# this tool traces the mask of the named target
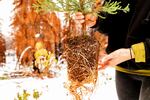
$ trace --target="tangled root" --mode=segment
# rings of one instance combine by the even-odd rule
[[[68,79],[70,82],[69,90],[71,94],[73,94],[75,96],[76,100],[82,100],[82,92],[83,88],[85,90],[84,84],[93,84],[93,86],[94,86],[97,80],[98,74],[98,58],[100,45],[98,41],[93,37],[89,36],[79,36],[75,37],[66,39],[64,47],[64,56],[67,61],[68,65],[67,69]],[[76,92],[79,90],[76,89],[80,89],[79,91],[81,91],[80,93]]]

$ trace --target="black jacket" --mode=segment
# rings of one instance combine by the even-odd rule
[[[129,69],[150,69],[150,0],[111,0],[114,1],[119,1],[123,2],[120,4],[124,7],[128,4],[130,4],[130,12],[126,13],[119,11],[118,14],[114,15],[112,15],[106,14],[106,19],[98,19],[97,23],[96,24],[97,29],[101,32],[108,34],[109,37],[107,50],[105,50],[109,53],[117,49],[122,48],[131,47],[131,45],[141,42],[144,42],[146,50],[146,63],[135,63],[133,59],[133,61],[131,60],[123,63],[120,65]]]

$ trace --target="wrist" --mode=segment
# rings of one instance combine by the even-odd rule
[[[130,59],[134,59],[135,57],[134,58],[134,53],[132,49],[133,48],[129,48],[130,55]]]

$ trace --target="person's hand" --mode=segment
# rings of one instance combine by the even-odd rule
[[[97,17],[95,15],[91,14],[87,14],[84,16],[81,12],[77,12],[74,17],[76,23],[81,25],[82,24],[85,22],[87,27],[91,27],[95,25],[96,23],[96,21]]]
[[[134,56],[132,49],[119,49],[109,54],[104,56],[101,60],[100,63],[101,67],[98,69],[104,69],[109,66],[112,66],[113,67],[121,63],[131,59],[135,57]]]

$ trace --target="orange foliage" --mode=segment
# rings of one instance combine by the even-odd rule
[[[35,12],[32,6],[36,1],[37,0],[14,0],[14,3],[13,3],[15,6],[14,10],[15,14],[13,17],[13,21],[11,25],[13,29],[13,32],[12,32],[15,38],[14,39],[15,48],[18,60],[23,50],[29,46],[31,46],[33,50],[31,50],[27,51],[23,57],[22,61],[21,62],[22,65],[31,65],[32,63],[33,58],[34,46],[36,42],[36,39],[35,34],[39,33],[44,34],[44,40],[46,43],[48,47],[46,48],[52,52],[54,52],[55,45],[54,44],[56,41],[58,44],[59,39],[58,34],[59,34],[61,30],[61,26],[60,21],[56,15],[55,13],[41,13],[43,12],[37,13]]]

